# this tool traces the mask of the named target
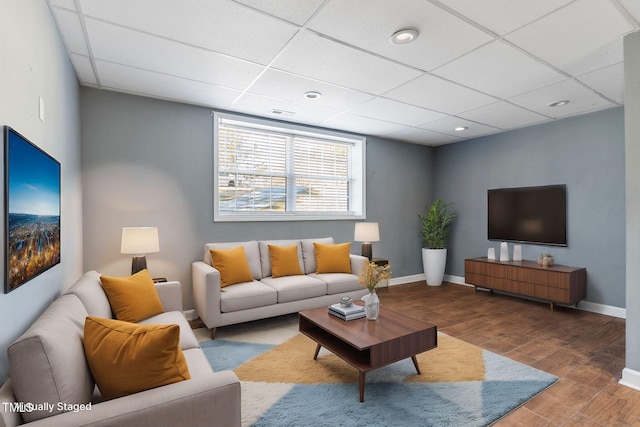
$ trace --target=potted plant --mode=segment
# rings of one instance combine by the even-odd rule
[[[426,281],[429,286],[440,286],[443,280],[446,262],[447,251],[446,246],[451,225],[457,214],[448,212],[448,209],[451,203],[446,203],[437,198],[429,208],[426,216],[422,215],[418,215],[422,222],[421,238],[423,242],[422,255],[424,272]]]

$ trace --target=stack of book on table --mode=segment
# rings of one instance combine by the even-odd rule
[[[354,304],[348,307],[344,307],[339,303],[329,306],[329,314],[333,315],[341,319],[346,321],[360,318],[365,317],[364,307],[359,305]]]

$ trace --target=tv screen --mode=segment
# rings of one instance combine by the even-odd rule
[[[562,246],[567,246],[566,184],[547,186],[493,189],[488,190],[488,240],[494,240]]]
[[[36,146],[23,136],[8,126],[3,126],[2,133],[4,140],[5,215],[5,293],[9,292],[56,265],[60,262],[60,163]]]

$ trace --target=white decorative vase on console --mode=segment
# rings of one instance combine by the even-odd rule
[[[509,261],[509,254],[508,245],[506,242],[502,242],[500,248],[500,261]]]
[[[434,249],[422,248],[422,253],[423,267],[425,274],[425,279],[428,286],[440,286],[443,281],[446,263],[447,249]]]

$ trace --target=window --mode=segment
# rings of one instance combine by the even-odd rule
[[[298,125],[215,112],[214,116],[214,221],[318,220],[323,219],[363,219],[365,212],[365,188],[364,183],[365,139],[337,132],[313,129]]]

